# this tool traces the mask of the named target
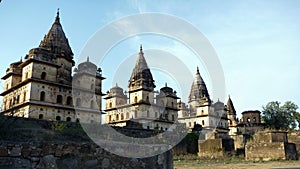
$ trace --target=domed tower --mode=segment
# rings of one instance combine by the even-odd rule
[[[140,46],[140,51],[134,68],[131,75],[128,88],[129,88],[129,92],[130,104],[150,104],[154,102],[154,93],[153,93],[155,86],[153,78],[150,70],[144,57],[144,52],[143,54],[142,46]]]
[[[206,85],[200,74],[199,69],[197,66],[197,71],[193,82],[192,84],[188,102],[190,106],[192,112],[196,112],[197,107],[205,106],[209,106],[211,105],[211,101],[209,95]]]
[[[101,68],[97,68],[97,66],[93,63],[89,61],[89,57],[88,56],[86,61],[79,64],[77,69],[76,67],[74,71],[73,82],[73,94],[76,108],[81,108],[79,107],[85,108],[96,109],[101,111],[103,109],[101,108],[102,102],[102,96],[104,95],[102,92],[102,81],[106,78],[102,77],[102,72]],[[97,98],[92,98],[95,97]],[[88,98],[90,99],[85,99]]]
[[[116,86],[110,89],[110,90],[107,94],[105,98],[106,102],[106,110],[113,109],[119,106],[121,106],[127,103],[127,97],[124,93],[123,89],[116,84]]]
[[[172,88],[167,86],[167,82],[164,87],[160,89],[160,92],[156,97],[157,104],[163,108],[164,108],[164,111],[162,115],[162,118],[169,121],[177,121],[178,117],[177,99],[179,99],[176,94],[176,91],[172,91],[174,90]]]

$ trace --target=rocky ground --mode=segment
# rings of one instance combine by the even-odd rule
[[[180,161],[180,160],[174,162],[174,169],[300,169],[300,161],[276,161],[262,162],[242,161],[238,162],[238,161],[231,162],[221,161],[211,161],[213,162],[206,161],[192,160],[184,161]]]

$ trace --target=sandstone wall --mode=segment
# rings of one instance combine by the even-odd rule
[[[296,150],[296,145],[293,143],[288,143],[287,134],[287,132],[279,131],[266,131],[262,132],[259,132],[254,135],[252,140],[248,141],[245,147],[245,154],[246,160],[271,160],[276,159],[293,160],[297,160],[298,156]]]
[[[298,154],[299,156],[300,150],[300,133],[299,131],[296,131],[288,133],[288,138],[289,142],[294,143],[295,143]]]
[[[281,159],[285,159],[285,155],[284,144],[283,142],[277,142],[273,143],[267,142],[248,142],[245,147],[245,156],[246,160],[262,160]]]
[[[206,158],[218,158],[223,157],[232,153],[234,149],[234,143],[233,139],[210,139],[203,141],[199,141],[199,151],[198,156]]]

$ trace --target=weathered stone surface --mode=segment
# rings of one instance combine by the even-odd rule
[[[78,161],[76,159],[72,158],[68,158],[63,160],[63,164],[66,169],[78,169]]]
[[[29,160],[20,158],[13,158],[5,157],[1,157],[0,160],[0,168],[2,169],[6,168],[13,169],[29,169],[31,168],[31,164]]]
[[[98,162],[98,160],[96,159],[92,160],[89,160],[85,162],[84,166],[88,168],[94,167],[97,166]]]
[[[0,157],[3,157],[8,156],[8,150],[6,148],[0,147]]]
[[[39,169],[58,169],[56,162],[56,158],[52,155],[46,155],[48,156],[44,156],[40,161],[40,162],[37,167]]]
[[[246,160],[265,160],[284,159],[282,160],[289,159],[298,159],[295,145],[287,142],[287,132],[265,131],[263,132],[259,132],[255,134],[253,140],[248,141],[245,147],[245,154]]]
[[[21,147],[11,147],[13,148],[9,151],[9,155],[11,156],[18,157],[16,156],[21,156]]]
[[[173,168],[173,163],[172,152],[168,152],[151,157],[145,158],[135,158],[121,157],[110,153],[106,151],[102,148],[92,143],[71,143],[73,144],[65,143],[59,143],[55,144],[47,143],[42,143],[42,144],[23,146],[12,144],[2,144],[1,148],[5,153],[5,150],[10,151],[8,154],[3,153],[4,157],[0,157],[0,169],[5,168],[25,168],[54,169],[58,168],[69,169],[92,168],[101,168],[105,169],[116,168],[145,169],[151,169],[156,168],[169,169]],[[48,154],[44,150],[45,147],[53,147],[51,152],[56,152],[55,154],[60,156],[56,156],[49,151]],[[42,151],[42,153],[30,153],[33,151],[39,152]],[[84,150],[85,153],[80,153],[80,150]],[[63,147],[68,147],[66,152]]]
[[[104,158],[102,161],[101,167],[104,168],[109,168],[110,164],[110,160],[108,158]]]
[[[39,149],[35,149],[31,151],[30,155],[36,157],[40,156],[42,150],[38,148]]]

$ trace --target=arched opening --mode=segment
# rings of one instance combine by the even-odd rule
[[[92,99],[90,102],[90,108],[93,109],[94,107],[94,101]]]
[[[232,125],[232,120],[229,120],[229,124]]]
[[[45,92],[43,91],[41,92],[40,93],[40,101],[45,101]]]
[[[174,102],[171,102],[171,107],[174,107]]]
[[[94,91],[94,84],[92,83],[90,87],[92,91],[93,89]]]
[[[67,117],[66,120],[67,122],[71,122],[71,117]]]
[[[204,120],[202,120],[202,126],[206,125],[205,124]]]
[[[58,95],[57,98],[57,102],[58,104],[62,104],[62,95]]]
[[[175,117],[176,116],[172,115],[172,121],[175,121]]]
[[[126,115],[126,119],[129,119],[129,113],[127,111]]]
[[[124,120],[124,114],[122,112],[121,116],[121,120]]]
[[[43,119],[43,114],[39,114],[39,119]]]
[[[66,101],[67,105],[72,105],[72,97],[70,96],[67,97],[67,103]]]
[[[3,110],[6,110],[6,101],[3,101]]]
[[[27,101],[26,100],[26,92],[24,92],[23,97],[23,102]]]
[[[134,103],[137,103],[137,96],[135,96],[134,101]]]
[[[41,77],[42,80],[45,80],[46,78],[46,72],[42,72]]]
[[[28,77],[28,72],[26,72],[25,75],[25,79],[29,78]]]
[[[9,102],[8,106],[9,108],[12,107],[12,99],[10,99]]]
[[[134,116],[135,114],[135,118],[139,117],[138,116],[137,112],[136,110]]]
[[[108,120],[110,123],[112,120],[112,118],[110,114]]]
[[[61,121],[61,117],[60,116],[56,116],[56,121]]]
[[[78,117],[76,120],[76,123],[79,123],[80,121],[80,119]]]
[[[119,118],[119,114],[116,115],[116,119],[118,122]]]
[[[76,106],[79,107],[81,106],[81,100],[82,99],[78,98],[76,100]]]
[[[253,121],[255,124],[256,120],[256,117],[253,117]]]
[[[247,121],[249,124],[250,122],[250,118],[248,116]]]
[[[149,96],[146,97],[146,102],[149,103]]]
[[[112,108],[112,102],[109,103],[109,108]]]
[[[16,103],[19,104],[20,102],[20,95],[18,95],[16,99]]]

